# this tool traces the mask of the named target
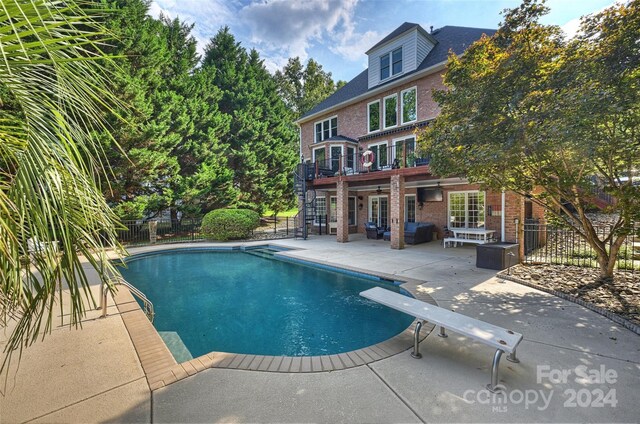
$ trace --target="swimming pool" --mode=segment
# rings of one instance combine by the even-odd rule
[[[408,294],[392,282],[349,271],[342,271],[297,260],[277,259],[269,249],[246,250],[180,249],[133,256],[127,259],[127,268],[121,270],[124,278],[145,293],[154,305],[156,314],[154,325],[178,362],[215,351],[247,354],[301,356],[335,354],[355,350],[387,340],[406,329],[414,321],[411,317],[358,296],[361,291],[377,286]]]

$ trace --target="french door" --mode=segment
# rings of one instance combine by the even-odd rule
[[[381,196],[369,196],[369,221],[376,223],[376,226],[386,228],[388,225],[388,197],[385,195]]]

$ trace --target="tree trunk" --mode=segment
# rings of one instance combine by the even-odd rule
[[[598,260],[600,271],[599,275],[598,280],[602,282],[613,282],[613,271],[615,264],[615,260],[616,256],[609,254],[603,254],[599,252],[598,255]]]
[[[597,250],[598,254],[598,260],[600,271],[599,280],[606,282],[613,282],[614,271],[617,260],[618,253],[626,237],[621,235],[616,237],[613,243],[611,243],[609,251],[601,254],[601,250]]]
[[[175,231],[177,230],[179,222],[178,221],[178,212],[176,208],[174,207],[173,206],[170,210],[171,228]]]

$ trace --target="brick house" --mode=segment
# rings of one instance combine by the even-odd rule
[[[404,23],[366,52],[369,67],[299,119],[301,163],[296,174],[296,191],[300,198],[298,221],[299,235],[306,237],[308,231],[324,227],[337,237],[337,242],[348,242],[350,233],[365,233],[365,223],[372,222],[387,232],[391,248],[400,249],[404,247],[404,222],[427,222],[435,224],[435,233],[439,239],[453,230],[489,230],[490,238],[505,241],[518,241],[516,219],[520,222],[541,213],[532,203],[513,193],[486,192],[462,178],[444,178],[431,174],[427,155],[416,149],[416,131],[425,126],[438,115],[440,109],[432,97],[432,89],[442,89],[448,53],[462,54],[466,48],[484,34],[493,35],[494,30],[447,26],[429,33],[418,24]]]

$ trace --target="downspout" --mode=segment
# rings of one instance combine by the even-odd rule
[[[302,160],[302,140],[301,127],[299,124],[297,125],[299,132],[299,155],[298,157],[301,162]]]
[[[501,241],[505,243],[506,237],[505,221],[506,209],[506,197],[504,189],[501,194],[501,205],[502,209],[501,218]]]

